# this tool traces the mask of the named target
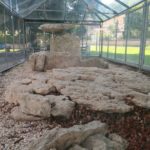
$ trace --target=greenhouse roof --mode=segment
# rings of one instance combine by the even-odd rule
[[[29,20],[34,20],[38,21],[41,20],[45,21],[45,20],[49,21],[58,22],[58,21],[63,22],[102,22],[120,14],[130,8],[146,0],[0,0],[0,2],[13,12],[14,12],[22,18]]]

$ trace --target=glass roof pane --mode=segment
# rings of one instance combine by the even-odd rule
[[[116,1],[117,0],[97,0],[97,3],[99,1],[101,3],[107,6],[111,9],[119,13],[120,12],[125,10],[127,8]],[[105,8],[106,10],[106,7]]]
[[[93,21],[97,21],[97,22],[101,20],[95,15],[90,13],[86,13],[86,15],[84,19],[86,21],[92,22]]]
[[[139,2],[143,2],[145,0],[0,0],[0,2],[1,2],[7,6],[10,10],[14,10],[19,16],[26,19],[53,20],[63,20],[67,21],[68,20],[79,21],[84,19],[85,20],[104,21],[117,15],[123,11],[139,3]]]
[[[145,1],[143,0],[119,0],[122,2],[131,7],[132,6],[140,2]]]

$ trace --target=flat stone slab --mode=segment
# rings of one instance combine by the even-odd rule
[[[22,113],[29,115],[37,116],[45,118],[53,116],[56,117],[60,116],[69,119],[72,113],[75,108],[75,103],[85,105],[91,109],[97,111],[101,111],[107,113],[126,113],[132,111],[135,107],[131,105],[126,100],[129,95],[131,97],[130,101],[134,103],[136,106],[141,107],[148,109],[150,108],[150,95],[149,97],[150,89],[149,87],[150,83],[150,79],[137,72],[130,71],[125,73],[124,70],[118,69],[105,69],[94,67],[72,67],[64,69],[56,69],[50,70],[46,72],[40,73],[34,73],[26,79],[19,81],[14,82],[9,85],[6,91],[6,101],[12,103],[19,104],[21,109]]]
[[[84,125],[76,125],[70,128],[55,128],[50,131],[46,134],[48,135],[44,135],[39,139],[32,142],[29,148],[29,150],[47,150],[51,149],[64,150],[89,150],[93,149],[97,150],[111,150],[111,148],[115,149],[124,150],[126,149],[128,145],[127,142],[118,135],[115,134],[115,136],[111,136],[111,138],[104,136],[109,133],[108,132],[106,124],[99,121],[94,121]]]
[[[67,24],[44,24],[40,26],[39,29],[45,32],[51,32],[56,33],[54,32],[59,32],[71,29],[75,27],[75,25]]]

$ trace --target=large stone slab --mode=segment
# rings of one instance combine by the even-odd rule
[[[28,115],[22,112],[19,107],[15,107],[11,112],[11,113],[10,117],[15,120],[18,121],[34,121],[43,120],[43,118],[37,117],[30,115]]]
[[[125,140],[118,135],[117,134],[109,135],[111,137],[106,137],[105,135],[101,134],[97,134],[92,136],[91,136],[86,139],[82,144],[82,146],[88,149],[89,150],[123,150],[127,149],[128,144],[127,143]],[[112,137],[114,138],[109,138]]]
[[[29,62],[31,67],[33,71],[44,71],[45,69],[46,64],[46,60],[47,52],[43,51],[40,51],[42,52],[38,52],[33,54],[29,57]]]
[[[48,133],[39,139],[33,142],[30,147],[29,150],[48,150],[52,148],[56,148],[58,150],[64,150],[70,147],[71,145],[76,144],[80,144],[88,137],[95,134],[100,133],[104,134],[107,132],[107,128],[106,124],[102,123],[99,121],[94,121],[84,125],[76,125],[70,128],[64,129],[66,128],[55,128],[53,129]]]

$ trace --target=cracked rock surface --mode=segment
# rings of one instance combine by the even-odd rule
[[[40,117],[47,118],[52,116],[57,117],[61,116],[62,117],[69,119],[76,103],[85,105],[92,109],[92,110],[105,112],[108,113],[124,113],[129,112],[133,110],[133,106],[127,104],[125,100],[130,95],[130,100],[137,106],[146,108],[150,109],[150,89],[148,85],[150,85],[150,81],[148,77],[144,76],[139,73],[131,72],[127,73],[120,69],[115,70],[115,67],[113,70],[109,69],[102,69],[95,67],[71,67],[64,69],[58,69],[48,70],[47,72],[39,73],[37,72],[28,76],[26,79],[20,80],[14,82],[9,85],[6,91],[6,101],[12,103],[19,104],[21,112],[27,115],[32,115],[36,117]],[[139,82],[136,83],[137,78]]]
[[[28,145],[30,145],[33,140],[37,139],[42,136],[47,135],[53,128],[57,127],[62,128],[66,128],[71,127],[76,124],[84,124],[94,120],[98,120],[108,123],[111,133],[116,133],[127,140],[129,144],[127,150],[133,149],[134,150],[142,149],[149,150],[149,127],[148,129],[149,121],[149,101],[150,91],[149,87],[150,83],[150,78],[138,72],[134,71],[124,68],[120,69],[119,67],[111,66],[110,69],[90,68],[69,68],[65,69],[55,70],[44,72],[34,72],[28,71],[29,66],[21,65],[9,71],[0,77],[0,125],[0,149],[15,150],[28,150]],[[81,94],[80,89],[78,91],[76,88],[76,97],[79,95],[88,95],[87,99],[83,104],[83,101],[77,106],[71,117],[68,121],[51,119],[43,120],[45,118],[28,114],[21,111],[20,104],[22,93],[29,94],[38,95],[43,97],[47,97],[47,95],[36,94],[33,90],[37,85],[41,84],[47,84],[51,87],[55,87],[56,92],[50,92],[48,96],[61,96],[65,97],[70,101],[77,103],[77,99],[73,100],[70,96],[66,96],[59,92],[68,86],[72,87],[71,86],[75,83],[79,87],[84,88],[82,89],[89,88],[94,89],[88,94],[87,93]],[[101,95],[113,100],[114,96],[120,99],[128,106],[135,108],[132,112],[124,114],[117,113],[113,114],[113,111],[104,111],[104,109],[100,111],[95,111],[91,109],[97,110],[98,106],[91,105],[89,102],[93,96],[89,97],[91,94],[99,96],[101,91],[97,92],[95,86],[99,89],[107,88],[107,92],[101,94]],[[103,143],[105,149],[105,145],[104,143],[109,141],[111,148],[111,143],[117,141],[118,146],[121,140],[118,136],[110,134],[102,134],[102,139],[98,142]],[[83,144],[74,144],[67,149],[73,149],[84,150],[86,149]],[[55,104],[52,101],[51,105],[54,109]],[[57,78],[53,75],[58,72]],[[21,122],[18,120],[26,120],[28,121]],[[116,91],[111,94],[111,90]],[[51,150],[56,150],[56,148],[51,148]],[[61,70],[64,75],[60,74]],[[42,120],[40,121],[32,121],[34,120]],[[92,137],[97,135],[93,134]],[[83,86],[84,83],[87,86]],[[71,93],[74,93],[73,89]],[[3,96],[5,91],[5,97]],[[11,112],[11,118],[9,117]],[[134,102],[135,105],[131,104]],[[21,91],[20,93],[17,91]],[[100,99],[100,101],[104,99]],[[5,100],[9,102],[3,101]]]
[[[106,133],[108,133],[106,124],[102,123],[99,121],[94,121],[84,125],[76,125],[70,128],[55,128],[45,135],[39,139],[33,142],[30,147],[29,150],[48,150],[50,149],[65,150],[110,150],[114,149],[114,150],[118,149],[119,150],[125,150],[127,147],[127,142],[118,135],[114,134],[115,135],[108,135],[111,137],[106,137]]]

